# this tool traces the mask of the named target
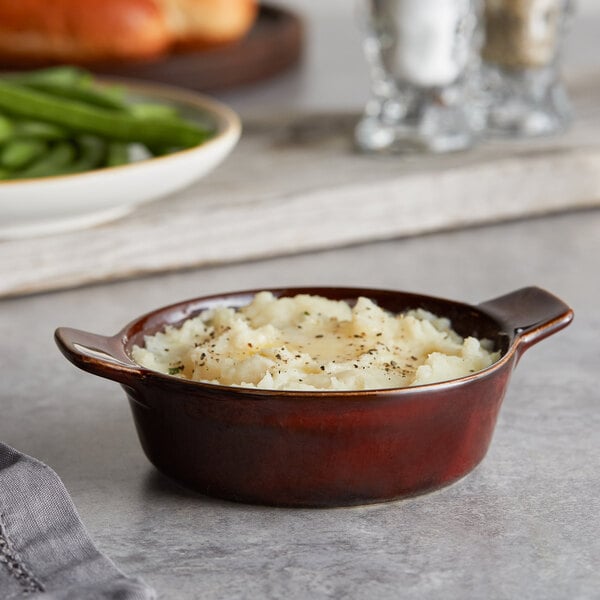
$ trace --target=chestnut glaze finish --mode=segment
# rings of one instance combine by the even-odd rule
[[[569,324],[574,314],[559,298],[532,286],[475,306],[421,295],[385,290],[344,288],[303,288],[270,290],[278,297],[307,293],[352,302],[359,296],[367,296],[392,313],[419,307],[449,318],[459,334],[490,338],[502,352],[501,360],[483,371],[455,380],[410,388],[378,390],[305,392],[246,389],[192,382],[151,371],[134,363],[129,355],[134,344],[142,345],[144,335],[153,334],[168,324],[175,325],[205,309],[223,304],[234,307],[247,304],[258,290],[205,297],[162,308],[133,321],[114,337],[105,337],[67,328],[59,328],[54,336],[61,351],[75,365],[91,373],[120,382],[127,393],[142,446],[150,461],[164,474],[203,493],[237,501],[284,506],[343,506],[386,501],[431,491],[449,484],[470,472],[485,456],[512,369],[527,348]]]

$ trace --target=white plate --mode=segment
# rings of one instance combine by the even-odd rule
[[[164,156],[137,161],[123,166],[101,169],[80,174],[4,182],[0,182],[0,239],[12,239],[52,234],[96,225],[122,216],[132,211],[136,205],[163,197],[185,187],[213,170],[232,150],[241,135],[240,119],[231,109],[216,101],[200,95],[166,87],[149,86],[126,83],[128,93],[132,100],[155,101],[176,106],[186,119],[204,122],[208,120],[216,127],[216,135],[201,145]]]

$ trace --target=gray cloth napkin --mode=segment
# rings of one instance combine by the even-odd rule
[[[48,600],[150,600],[156,597],[155,592],[140,580],[127,577],[104,555],[97,550],[86,531],[66,490],[59,477],[48,466],[0,442],[0,600],[26,598]]]

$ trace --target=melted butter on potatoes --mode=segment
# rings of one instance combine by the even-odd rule
[[[270,292],[259,292],[249,305],[237,309],[222,307],[207,310],[177,327],[167,327],[165,331],[145,338],[145,347],[134,346],[132,353],[134,360],[147,368],[188,379],[227,385],[286,390],[356,390],[406,387],[458,378],[488,367],[499,358],[499,353],[491,352],[491,342],[470,337],[464,339],[452,330],[450,321],[420,309],[396,315],[383,310],[367,298],[361,297],[352,308],[347,303],[310,295],[298,295],[292,298],[275,298]]]

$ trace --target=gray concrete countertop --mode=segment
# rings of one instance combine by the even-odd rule
[[[600,329],[598,259],[600,252],[600,211],[591,211],[177,274],[0,302],[0,352],[2,368],[0,439],[46,462],[61,475],[95,541],[126,572],[144,577],[165,598],[187,599],[354,598],[534,599],[597,598],[600,582],[597,566],[600,555],[600,417],[597,379]],[[443,491],[408,500],[365,507],[323,510],[278,509],[229,503],[190,493],[160,476],[143,457],[122,390],[115,384],[78,371],[60,355],[52,340],[53,329],[61,324],[109,334],[140,313],[164,304],[206,293],[252,287],[320,283],[398,288],[476,302],[534,283],[561,296],[574,307],[577,316],[571,327],[528,351],[513,375],[488,456],[471,475]]]

